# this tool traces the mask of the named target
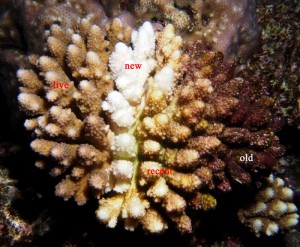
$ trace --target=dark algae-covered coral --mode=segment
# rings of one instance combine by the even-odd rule
[[[293,203],[294,188],[280,168],[286,149],[279,136],[286,123],[297,124],[297,113],[298,74],[297,4],[270,4],[262,2],[256,6],[253,0],[233,1],[175,1],[163,0],[145,1],[93,1],[53,0],[37,1],[23,0],[14,4],[4,3],[11,8],[0,17],[4,20],[0,27],[0,45],[7,43],[1,50],[3,64],[16,73],[4,78],[12,83],[10,87],[16,89],[14,83],[18,80],[18,104],[25,117],[24,127],[30,134],[30,147],[34,152],[35,166],[49,172],[56,184],[54,194],[66,201],[72,200],[95,214],[97,221],[116,232],[122,229],[159,237],[173,231],[197,239],[198,229],[208,222],[212,225],[225,224],[222,219],[228,206],[235,226],[245,225],[240,231],[251,230],[256,236],[265,235],[269,236],[290,230],[298,224],[297,206]],[[235,234],[224,237],[229,245],[239,241]],[[14,11],[20,14],[21,22],[13,15]],[[290,34],[293,29],[296,35],[294,40]],[[279,13],[286,13],[289,17],[281,17]],[[13,28],[11,33],[7,32],[9,25]],[[259,39],[259,24],[262,29]]]
[[[12,204],[16,199],[20,197],[19,189],[16,186],[16,180],[10,179],[8,170],[4,167],[0,165],[0,204],[1,208],[0,215],[0,244],[3,245],[6,243],[10,243],[12,245],[22,242],[26,242],[30,240],[32,230],[32,226],[18,215],[18,213],[13,209]]]
[[[246,77],[254,78],[261,81],[270,87],[270,92],[274,100],[275,107],[278,112],[282,114],[290,125],[299,126],[299,92],[300,70],[300,33],[299,29],[300,25],[299,19],[300,9],[300,5],[299,1],[277,1],[274,4],[267,1],[258,1],[257,12],[258,22],[261,27],[260,47],[256,53],[249,60],[247,64]]]

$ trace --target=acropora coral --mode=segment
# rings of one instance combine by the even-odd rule
[[[294,193],[290,188],[288,188],[284,180],[271,174],[268,178],[266,186],[257,194],[256,198],[256,202],[247,209],[241,209],[238,213],[240,221],[248,227],[258,236],[261,234],[264,234],[270,236],[275,234],[280,231],[290,228],[298,224],[298,220],[299,216],[297,213],[298,210],[296,205],[292,201]]]
[[[277,159],[283,155],[284,150],[275,134],[281,127],[280,117],[272,114],[273,101],[259,82],[251,83],[241,78],[234,78],[235,64],[223,62],[223,53],[213,51],[209,45],[199,41],[188,44],[176,33],[173,24],[168,24],[157,31],[150,22],[144,22],[137,30],[116,18],[102,26],[96,24],[98,19],[93,15],[77,19],[77,25],[66,26],[54,23],[44,33],[46,42],[41,53],[29,54],[27,67],[18,69],[17,74],[20,84],[19,104],[27,116],[24,127],[33,133],[31,147],[41,158],[35,163],[38,168],[50,168],[50,175],[63,177],[61,182],[57,184],[55,194],[67,200],[73,197],[79,206],[85,204],[92,194],[100,201],[96,214],[97,219],[112,229],[123,219],[126,229],[133,230],[139,225],[148,233],[161,233],[173,224],[180,233],[192,233],[192,220],[189,214],[190,210],[212,211],[217,205],[218,193],[231,191],[234,185],[248,185],[260,179],[277,165]],[[68,83],[68,89],[53,88],[53,82]],[[173,173],[155,174],[148,172],[171,168]],[[254,161],[241,161],[240,156],[254,155]],[[138,69],[127,69],[129,64],[139,65]]]
[[[78,205],[85,205],[90,199],[99,202],[95,218],[111,229],[123,222],[127,230],[133,230],[138,226],[148,233],[160,233],[169,228],[176,228],[181,234],[192,233],[199,220],[200,215],[217,208],[224,197],[231,192],[259,186],[271,172],[276,174],[277,164],[285,150],[276,134],[284,125],[284,117],[291,123],[297,122],[298,108],[290,109],[291,102],[296,105],[298,64],[296,40],[291,39],[292,35],[282,35],[283,30],[293,30],[297,33],[297,22],[287,22],[288,16],[279,14],[287,11],[281,5],[276,7],[276,16],[272,19],[272,9],[266,5],[258,5],[258,22],[262,27],[262,52],[258,53],[248,61],[247,66],[236,67],[247,59],[259,42],[254,0],[232,1],[192,1],[178,0],[170,1],[84,0],[22,0],[2,2],[9,9],[0,13],[1,74],[7,83],[0,83],[7,95],[14,95],[16,77],[19,82],[18,102],[26,116],[25,127],[32,135],[31,148],[37,153],[35,166],[47,170],[59,181],[55,188],[55,194],[65,200],[74,199]],[[295,225],[298,219],[297,209],[292,201],[292,191],[283,180],[272,175],[267,181],[267,187],[259,193],[253,207],[240,210],[238,214],[241,221],[257,235],[271,235]],[[7,209],[11,207],[2,200],[0,217],[10,220],[0,232],[25,239],[25,235],[31,231],[31,226]],[[7,198],[7,190],[15,181],[7,180],[1,184],[0,192]],[[279,88],[292,93],[289,97],[274,97]],[[54,88],[54,82],[69,86],[65,88]],[[254,161],[240,159],[252,155]],[[247,68],[240,75],[235,74],[242,68]],[[298,7],[291,16],[296,19]],[[281,24],[277,21],[279,17],[285,21]],[[135,65],[134,70],[128,65]]]

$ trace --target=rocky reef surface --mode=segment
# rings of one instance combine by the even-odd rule
[[[296,1],[277,2],[274,6],[266,1],[262,1],[258,5],[257,15],[258,21],[262,26],[262,28],[259,48],[247,63],[247,69],[244,76],[259,79],[268,83],[271,92],[276,103],[276,108],[285,118],[288,124],[299,128],[299,82],[300,78],[299,59],[299,42],[300,38],[299,27],[299,19],[300,3]]]
[[[99,236],[114,243],[115,236],[162,244],[166,241],[184,246],[242,245],[245,240],[251,243],[275,242],[298,243],[299,231],[290,229],[298,225],[297,205],[299,200],[297,178],[297,157],[291,163],[288,155],[295,154],[294,142],[284,137],[299,133],[287,125],[297,123],[297,115],[289,110],[296,101],[298,61],[294,59],[299,42],[277,35],[282,43],[290,47],[291,72],[273,81],[271,77],[278,61],[277,56],[287,57],[266,49],[272,41],[272,20],[283,11],[290,11],[292,4],[282,3],[272,5],[277,12],[267,15],[270,5],[261,2],[257,7],[254,1],[138,1],[31,1],[26,0],[15,3],[3,1],[1,11],[1,69],[3,101],[3,112],[8,118],[1,129],[10,128],[1,138],[11,140],[21,146],[25,164],[15,153],[3,160],[1,191],[1,233],[7,245],[44,244],[51,239],[50,243],[64,245],[99,244]],[[296,17],[282,18],[284,27],[297,27]],[[267,238],[281,232],[288,232],[285,241],[281,235]],[[275,90],[286,81],[287,90]],[[260,41],[265,44],[252,55]],[[260,40],[256,14],[262,30]],[[22,122],[31,136],[22,130]],[[254,233],[259,239],[247,232],[247,227]],[[6,169],[13,171],[11,179]],[[33,164],[44,171],[34,170]],[[280,59],[281,67],[287,63]],[[17,100],[23,115],[18,111]],[[178,237],[172,237],[175,232],[179,232]],[[122,228],[133,232],[127,234]],[[49,170],[51,177],[45,176]]]

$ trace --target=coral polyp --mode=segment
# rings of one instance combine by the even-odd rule
[[[193,219],[190,212],[194,210],[207,211],[217,208],[219,194],[232,191],[235,186],[246,186],[260,180],[274,168],[284,151],[276,134],[280,127],[280,118],[272,113],[273,101],[260,83],[250,82],[234,76],[235,64],[225,62],[222,53],[213,51],[208,44],[202,42],[186,43],[176,33],[173,25],[169,24],[156,31],[150,22],[144,22],[137,31],[117,18],[100,27],[91,16],[78,20],[78,25],[66,28],[54,23],[45,34],[46,40],[45,53],[28,55],[28,67],[19,69],[17,75],[21,84],[18,99],[20,105],[28,117],[24,124],[27,130],[32,131],[34,139],[30,146],[39,156],[36,166],[40,168],[49,168],[52,176],[58,176],[62,178],[55,188],[55,194],[66,200],[74,198],[78,205],[83,205],[93,196],[99,201],[99,207],[96,212],[97,220],[113,229],[120,221],[124,221],[125,229],[133,230],[140,225],[146,232],[161,233],[172,225],[181,233],[191,233]],[[68,88],[54,88],[54,82],[67,83]],[[253,160],[241,159],[252,156]],[[169,170],[173,172],[159,172]]]

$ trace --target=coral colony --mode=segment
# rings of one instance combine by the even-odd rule
[[[272,175],[270,175],[267,180],[267,187],[258,193],[256,203],[246,210],[243,209],[239,211],[239,217],[242,222],[250,227],[258,237],[262,232],[269,236],[277,233],[280,229],[284,229],[288,228],[297,224],[298,220],[297,208],[292,201],[293,196],[293,192],[290,188],[286,187],[285,182],[281,178],[277,178]]]
[[[175,30],[185,24],[176,22],[172,15],[177,9],[169,10],[169,18],[175,22],[157,28],[146,20],[136,29],[117,18],[107,22],[101,27],[95,24],[92,17],[77,18],[78,24],[66,28],[54,22],[46,33],[46,49],[27,56],[27,66],[18,70],[17,74],[20,84],[19,104],[27,116],[24,127],[33,133],[32,149],[38,154],[37,167],[50,170],[50,175],[62,177],[55,189],[55,194],[66,200],[74,198],[78,205],[83,205],[93,196],[99,201],[99,207],[96,212],[97,219],[111,229],[123,222],[126,229],[133,231],[137,226],[150,233],[160,233],[173,226],[182,234],[193,232],[191,211],[204,211],[213,210],[217,207],[219,195],[233,190],[236,184],[246,187],[260,180],[263,184],[252,207],[238,211],[238,218],[257,235],[265,234],[269,236],[294,226],[298,223],[297,207],[292,202],[293,192],[282,179],[272,175],[263,183],[268,175],[273,172],[278,160],[284,154],[284,147],[280,145],[276,133],[280,128],[280,118],[272,112],[273,101],[260,82],[249,82],[242,78],[234,76],[235,65],[224,58],[222,52],[212,51],[210,44],[200,41],[187,42]],[[192,21],[186,17],[186,23]],[[184,12],[178,14],[185,16]]]

